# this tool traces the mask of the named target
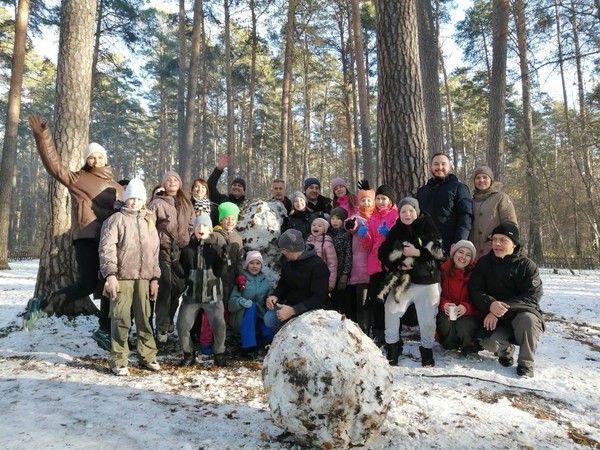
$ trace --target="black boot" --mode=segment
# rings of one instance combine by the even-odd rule
[[[422,366],[425,367],[433,367],[435,366],[435,362],[433,357],[433,353],[432,349],[425,348],[421,346],[419,348],[421,354]]]
[[[222,354],[214,354],[214,364],[219,367],[226,367],[229,365],[227,360],[225,356],[225,353],[220,353]]]
[[[387,360],[391,366],[398,366],[398,360],[403,351],[402,341],[399,342],[385,345],[386,349]]]
[[[196,361],[196,356],[195,352],[188,353],[184,352],[183,354],[183,358],[180,364],[181,367],[189,367],[194,365]]]

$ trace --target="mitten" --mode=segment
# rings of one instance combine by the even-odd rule
[[[347,285],[348,275],[346,274],[342,274],[338,280],[336,288],[338,290],[345,290]]]
[[[359,228],[357,232],[357,234],[360,238],[364,238],[367,234],[368,233],[368,229],[366,225],[364,224],[362,224]]]
[[[242,291],[246,286],[247,279],[245,275],[239,275],[236,279],[236,284],[238,288],[238,290]]]
[[[349,230],[353,230],[355,228],[356,222],[356,218],[352,218],[347,220],[344,225],[345,229]]]
[[[369,181],[365,179],[361,179],[361,180],[357,182],[357,188],[360,190],[369,190],[370,188]]]
[[[240,298],[239,303],[242,306],[247,309],[251,307],[253,303],[252,300],[244,298]]]
[[[386,221],[384,221],[378,228],[378,230],[377,230],[379,234],[385,237],[389,234],[390,228],[387,227]]]

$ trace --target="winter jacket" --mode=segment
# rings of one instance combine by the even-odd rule
[[[469,296],[468,285],[475,263],[472,263],[463,270],[454,267],[453,261],[450,257],[441,265],[441,294],[439,306],[440,312],[444,312],[444,308],[446,304],[463,305],[466,309],[465,316],[472,315],[478,315],[479,313],[475,307],[471,304]]]
[[[341,197],[334,197],[333,202],[333,208],[340,207],[344,208],[347,212],[349,217],[355,214],[356,212],[357,199],[356,196],[351,197],[353,198],[354,208],[351,207],[350,202],[349,193]]]
[[[245,256],[245,252],[243,248],[243,242],[241,237],[238,232],[234,230],[227,232],[219,225],[214,228],[214,234],[222,238],[223,245],[225,245],[225,251],[227,258],[228,267],[226,272],[223,276],[223,281],[226,292],[228,296],[234,284],[235,278],[243,272],[243,263]]]
[[[225,202],[231,202],[235,204],[241,208],[246,199],[245,194],[237,198],[234,197],[230,194],[224,194],[219,191],[217,187],[218,182],[220,178],[224,171],[216,167],[215,167],[212,172],[207,181],[208,186],[209,190],[210,200],[218,205]]]
[[[281,228],[281,235],[288,229],[293,229],[297,230],[301,232],[304,239],[306,240],[311,233],[311,223],[317,217],[305,209],[304,211],[299,211],[293,210],[292,213],[288,217],[284,218]]]
[[[238,286],[234,286],[230,296],[228,304],[229,318],[229,323],[232,329],[237,333],[240,331],[244,314],[246,309],[240,304],[240,300],[245,299],[252,300],[257,306],[257,313],[258,317],[263,318],[266,311],[266,298],[273,293],[273,287],[262,272],[258,273],[257,275],[253,275],[246,271],[243,271],[242,275],[246,276],[246,284],[244,289],[240,292]]]
[[[450,174],[445,178],[431,177],[424,186],[418,189],[416,196],[421,211],[426,211],[431,215],[443,239],[445,252],[449,256],[451,244],[463,239],[467,239],[472,225],[472,199],[468,187],[459,181],[455,174]]]
[[[474,244],[477,251],[476,258],[480,258],[491,250],[492,246],[491,241],[488,240],[493,229],[497,226],[504,222],[511,222],[517,225],[517,219],[515,210],[512,202],[507,194],[501,191],[502,184],[494,181],[488,190],[482,191],[476,189],[473,195],[473,224],[469,236],[469,240]]]
[[[105,221],[102,227],[101,238],[99,246],[100,270],[103,277],[113,274],[120,280],[159,279],[161,272],[159,266],[159,240],[154,221],[154,214],[144,209],[137,211],[122,206],[119,212],[115,213]]]
[[[330,198],[320,195],[319,195],[315,204],[307,199],[307,209],[318,217],[323,217],[323,214],[330,214],[332,209],[332,201]]]
[[[201,252],[201,263],[204,269],[212,269],[214,276],[222,279],[227,271],[227,256],[224,252],[225,242],[223,237],[214,233],[206,239],[199,241],[195,235],[192,236],[188,245],[181,251],[180,262],[183,268],[185,287],[184,291],[188,296],[193,293],[195,284],[201,285],[203,281],[203,270],[198,270],[195,279],[192,280],[190,276],[191,271],[198,268],[198,253]],[[197,295],[201,295],[201,289],[196,289]],[[198,303],[203,300],[201,298],[197,298]]]
[[[370,250],[363,247],[361,238],[356,234],[356,230],[363,224],[366,226],[367,220],[360,216],[354,216],[356,223],[354,229],[349,232],[352,234],[352,267],[348,284],[350,285],[365,284],[369,283],[369,277],[367,265],[368,256],[370,252]]]
[[[328,290],[329,270],[323,260],[317,255],[313,244],[306,244],[305,249],[298,259],[291,261],[284,258],[281,267],[281,275],[273,294],[278,298],[278,303],[287,305],[293,307],[296,315],[313,310],[323,308],[328,297]]]
[[[468,286],[471,303],[484,316],[490,312],[490,305],[497,300],[507,303],[510,307],[506,314],[498,319],[501,322],[510,322],[517,313],[525,311],[535,314],[543,322],[542,312],[539,306],[543,293],[542,284],[537,265],[531,260],[521,254],[521,247],[517,246],[513,254],[500,258],[496,257],[493,251],[483,256],[478,262],[474,269]]]
[[[314,245],[317,255],[324,260],[329,270],[329,281],[328,285],[330,291],[334,289],[336,284],[338,265],[337,257],[334,245],[331,236],[325,234],[325,235],[318,236],[310,235],[306,242]]]
[[[378,253],[380,247],[386,238],[378,232],[379,227],[384,224],[391,229],[395,224],[398,218],[398,210],[395,204],[393,206],[382,209],[376,209],[371,217],[367,221],[367,235],[361,239],[361,243],[364,248],[370,251],[367,260],[367,270],[369,276],[383,271],[382,270],[381,261],[379,260]]]
[[[159,235],[161,248],[167,250],[171,250],[174,243],[183,248],[188,245],[193,229],[193,222],[195,214],[191,206],[181,203],[175,196],[155,196],[148,206],[149,210],[153,211],[156,215],[157,220],[156,225]]]
[[[73,217],[71,228],[72,239],[94,239],[99,240],[103,222],[114,212],[113,206],[115,201],[123,199],[124,188],[114,180],[113,172],[111,166],[97,167],[90,167],[77,171],[70,171],[68,167],[62,163],[54,142],[50,129],[46,128],[42,133],[34,133],[37,149],[42,162],[48,173],[67,188],[71,196],[72,201]]]
[[[406,240],[420,250],[421,255],[415,258],[415,262],[413,268],[408,271],[412,283],[425,285],[439,283],[441,279],[441,275],[439,266],[442,262],[435,258],[425,246],[431,242],[438,241],[437,246],[441,245],[441,238],[431,216],[425,212],[421,212],[418,218],[410,225],[406,225],[399,220],[395,224],[390,231],[389,234],[379,249],[378,254],[382,266],[387,270],[394,270],[399,268],[402,264],[401,260],[390,261],[390,255],[394,250],[398,250],[402,251],[403,244]]]
[[[329,229],[329,234],[332,238],[337,258],[337,275],[338,279],[342,275],[349,275],[352,269],[352,234],[342,226],[343,227],[338,229],[332,228]]]

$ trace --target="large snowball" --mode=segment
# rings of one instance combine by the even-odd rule
[[[263,364],[263,383],[272,415],[276,424],[293,435],[303,444],[318,448],[335,449],[344,448],[350,445],[364,445],[370,439],[376,437],[390,406],[393,376],[389,364],[380,351],[355,323],[346,319],[335,311],[316,310],[302,315],[292,320],[277,333]]]

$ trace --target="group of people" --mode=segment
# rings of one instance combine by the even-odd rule
[[[403,350],[402,321],[410,305],[414,305],[420,332],[422,366],[434,366],[433,348],[436,340],[447,350],[479,362],[482,348],[496,354],[501,365],[513,366],[515,345],[519,346],[517,374],[533,377],[535,350],[545,328],[539,304],[543,290],[536,265],[522,254],[514,207],[487,165],[474,169],[474,194],[451,173],[449,157],[441,153],[431,158],[431,179],[412,196],[396,200],[395,190],[386,184],[373,189],[365,179],[358,183],[356,196],[342,177],[331,181],[332,200],[322,195],[318,178],[306,178],[303,189],[286,196],[285,180],[275,179],[272,184],[272,201],[280,201],[285,208],[279,241],[282,256],[280,277],[275,287],[263,275],[263,255],[257,251],[245,252],[241,235],[236,230],[239,212],[246,199],[246,182],[239,177],[233,180],[226,195],[216,186],[230,159],[222,156],[208,179],[195,179],[188,194],[177,172],[167,171],[147,202],[145,188],[140,178],[121,183],[115,181],[103,147],[93,142],[84,151],[85,164],[80,171],[71,171],[60,161],[47,122],[35,116],[29,119],[40,155],[48,172],[69,189],[75,210],[73,236],[78,272],[76,284],[29,302],[23,327],[31,330],[39,319],[61,309],[62,304],[101,291],[100,325],[93,338],[110,353],[109,366],[116,375],[128,375],[129,332],[135,319],[139,364],[150,370],[159,370],[156,341],[163,344],[176,329],[184,367],[195,364],[197,349],[214,355],[215,365],[227,365],[225,343],[227,332],[239,335],[243,355],[253,357],[260,346],[268,344],[288,319],[318,308],[336,309],[354,321],[384,349],[390,364],[397,365]]]

